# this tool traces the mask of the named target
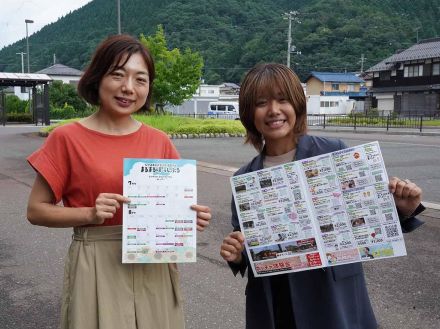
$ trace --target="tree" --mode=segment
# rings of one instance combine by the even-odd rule
[[[152,98],[153,103],[156,105],[156,109],[162,110],[166,104],[179,105],[192,96],[196,91],[200,83],[202,75],[203,61],[201,55],[197,52],[192,52],[188,47],[182,52],[176,48],[168,50],[163,27],[159,24],[155,35],[147,37],[141,34],[140,40],[151,52],[155,62],[156,76],[153,87]]]
[[[24,100],[22,100],[18,97],[15,95],[8,95],[7,94],[5,103],[6,101],[5,107],[7,112],[10,113],[25,113],[28,106],[28,101]]]
[[[80,98],[77,92],[75,87],[69,84],[65,84],[60,81],[55,81],[51,83],[49,90],[49,102],[51,107],[59,108],[63,108],[67,104],[73,107],[78,114],[85,112],[87,109],[87,105],[85,101]]]

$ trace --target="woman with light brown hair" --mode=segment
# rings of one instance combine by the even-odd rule
[[[248,268],[248,280],[246,288],[246,329],[252,329],[369,329],[378,328],[370,303],[361,264],[357,263],[299,272],[254,278],[244,247],[244,236],[241,231],[234,202],[231,203],[233,232],[225,236],[219,253],[228,263],[235,276],[239,271],[243,277]],[[257,65],[248,72],[244,79],[240,89],[239,104],[240,118],[247,131],[246,141],[254,146],[260,154],[236,172],[235,175],[242,174],[285,163],[335,151],[346,148],[343,141],[307,135],[306,112],[306,99],[299,79],[291,69],[281,64],[270,63]],[[411,231],[422,223],[413,217],[425,209],[420,203],[422,190],[418,186],[408,180],[392,178],[388,184],[401,217],[402,231]]]

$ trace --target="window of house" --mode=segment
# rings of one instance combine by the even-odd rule
[[[27,93],[26,87],[22,86],[21,86],[20,90],[21,88],[20,92],[24,94],[25,93]]]
[[[405,66],[404,71],[404,77],[416,77],[423,76],[423,65],[413,65],[411,66]]]
[[[332,83],[332,90],[339,90],[339,84],[335,83]]]
[[[434,63],[432,66],[432,75],[440,75],[440,63]]]
[[[397,75],[397,71],[396,70],[392,70],[391,72],[391,76],[393,76],[393,77]]]
[[[391,76],[391,71],[381,71],[379,76],[381,81],[385,81],[390,80]]]
[[[320,102],[320,107],[325,107],[325,102],[323,101]]]
[[[351,84],[347,85],[347,90],[348,92],[352,92],[355,91],[355,85]]]

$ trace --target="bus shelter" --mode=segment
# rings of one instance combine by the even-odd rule
[[[15,87],[15,86],[31,88],[30,106],[33,122],[37,125],[40,123],[46,125],[50,125],[49,106],[49,82],[53,80],[48,75],[44,74],[22,73],[14,73],[0,72],[0,87]],[[7,121],[6,96],[4,92],[0,90],[0,123],[5,125]]]

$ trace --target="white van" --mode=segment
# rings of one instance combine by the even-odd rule
[[[238,102],[224,101],[218,101],[216,102],[210,102],[208,106],[208,117],[213,118],[226,119],[235,120],[239,120],[239,107]]]

